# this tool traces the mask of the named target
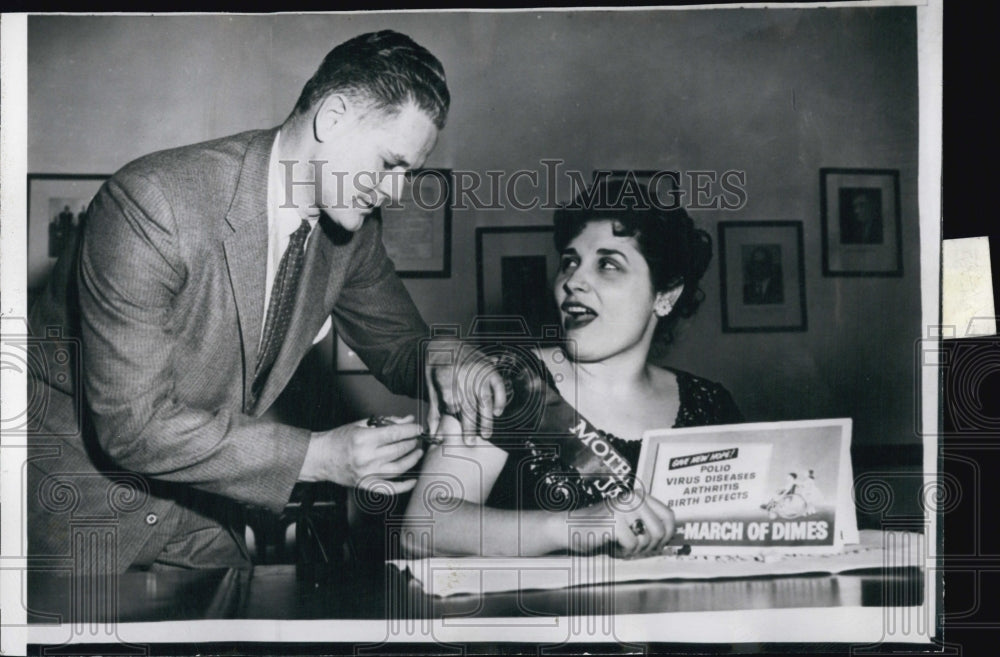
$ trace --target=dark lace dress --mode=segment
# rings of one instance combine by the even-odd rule
[[[534,414],[538,420],[531,426],[495,433],[492,443],[508,452],[508,457],[487,500],[487,505],[496,508],[566,510],[585,507],[632,487],[642,444],[642,440],[625,440],[594,427],[560,396],[548,368],[536,359],[538,369],[545,377],[543,402]],[[679,370],[667,368],[677,376],[680,404],[673,428],[738,423],[744,420],[728,391],[721,385]],[[502,427],[508,414],[519,412],[511,405],[496,424]]]

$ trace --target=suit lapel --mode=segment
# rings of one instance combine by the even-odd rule
[[[243,398],[246,404],[251,398],[251,386],[258,353],[263,317],[268,235],[267,230],[267,215],[268,165],[276,129],[261,133],[251,141],[243,161],[235,195],[225,218],[233,232],[224,238],[224,250],[239,321],[243,362]]]

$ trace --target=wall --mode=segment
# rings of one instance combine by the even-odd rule
[[[855,418],[855,443],[874,446],[915,441],[913,343],[920,335],[917,181],[917,85],[915,12],[909,8],[860,9],[415,14],[330,16],[108,17],[32,17],[29,21],[29,171],[36,172],[108,173],[146,152],[279,123],[290,109],[302,85],[331,46],[359,33],[386,27],[403,31],[434,52],[446,67],[453,101],[448,125],[427,165],[477,171],[539,169],[542,158],[561,158],[569,169],[615,168],[746,171],[747,205],[739,211],[701,210],[691,213],[715,237],[717,221],[787,219],[803,221],[809,331],[802,333],[722,334],[718,268],[714,263],[703,283],[707,301],[682,331],[664,361],[726,383],[750,420],[848,416]],[[899,169],[905,274],[902,278],[831,278],[822,276],[818,169],[829,166]],[[550,211],[457,211],[454,217],[452,278],[445,280],[409,280],[405,282],[428,322],[468,323],[476,311],[475,226],[549,223]],[[414,409],[414,402],[394,398],[369,376],[345,376],[338,382],[348,416]]]

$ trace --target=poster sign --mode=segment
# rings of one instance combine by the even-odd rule
[[[837,552],[843,544],[857,542],[857,525],[851,493],[852,472],[849,453],[851,424],[849,419],[729,425],[651,431],[646,433],[637,476],[651,495],[672,508],[676,521],[676,533],[671,545],[687,545],[706,553],[743,553],[774,549],[796,553]]]

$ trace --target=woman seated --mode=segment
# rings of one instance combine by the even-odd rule
[[[692,316],[704,295],[697,286],[711,259],[711,238],[681,208],[665,209],[652,205],[646,189],[605,181],[604,196],[588,205],[580,198],[555,214],[554,242],[562,257],[553,288],[566,340],[559,346],[524,351],[511,344],[507,365],[514,388],[513,398],[496,422],[491,440],[461,436],[460,421],[443,415],[437,431],[444,444],[428,448],[419,480],[407,507],[402,545],[413,556],[451,555],[528,556],[561,551],[588,552],[612,547],[621,557],[656,555],[673,535],[673,513],[663,503],[633,488],[643,432],[650,429],[739,422],[743,420],[729,393],[721,386],[682,371],[653,365],[647,360],[654,341],[669,343],[678,319]],[[534,386],[523,379],[538,371]]]

